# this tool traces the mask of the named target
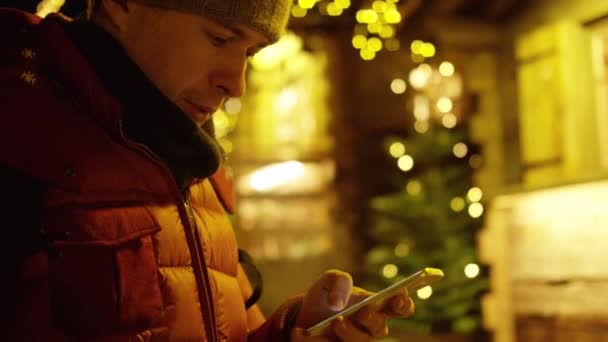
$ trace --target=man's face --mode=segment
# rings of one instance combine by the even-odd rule
[[[122,18],[125,22],[121,29],[120,38],[127,52],[154,84],[173,102],[196,123],[200,125],[207,121],[227,97],[240,97],[245,91],[245,72],[248,58],[268,44],[266,37],[259,32],[245,25],[239,24],[222,24],[205,17],[176,11],[158,9],[129,2],[129,12]]]

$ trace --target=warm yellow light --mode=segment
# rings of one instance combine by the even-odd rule
[[[428,131],[429,127],[429,125],[428,121],[417,121],[414,123],[414,127],[415,131],[421,134],[425,133]]]
[[[464,269],[464,272],[466,277],[471,279],[476,277],[478,276],[480,272],[480,268],[477,264],[471,263],[467,265],[466,265]]]
[[[477,218],[481,217],[484,211],[484,208],[482,204],[478,202],[469,205],[468,212],[471,217],[476,218]]]
[[[400,12],[396,10],[387,10],[384,14],[384,18],[387,23],[392,24],[396,24],[400,22],[402,18]]]
[[[386,9],[386,2],[378,0],[377,0],[373,2],[372,7],[373,10],[378,13],[383,13]]]
[[[413,180],[407,183],[406,190],[410,195],[415,196],[419,195],[422,191],[422,185],[420,181]]]
[[[392,80],[391,85],[391,89],[393,93],[398,94],[402,94],[405,92],[407,87],[406,83],[403,79],[399,78],[396,78]]]
[[[38,5],[36,9],[37,11],[37,15],[43,18],[45,18],[48,14],[53,13],[59,12],[61,8],[64,4],[66,0],[42,0]]]
[[[277,113],[283,114],[287,114],[293,111],[297,104],[298,100],[298,94],[295,88],[284,88],[278,95],[275,104],[275,109]]]
[[[394,278],[398,273],[398,268],[396,265],[392,264],[388,264],[383,267],[382,273],[385,278],[390,279]]]
[[[226,154],[230,154],[233,150],[233,144],[230,140],[226,139],[221,139],[220,138],[219,143]]]
[[[351,5],[351,1],[349,0],[334,0],[335,6],[341,9],[346,9],[350,7]]]
[[[428,81],[429,77],[429,75],[425,73],[422,69],[418,68],[415,68],[410,71],[408,80],[412,87],[416,89],[416,90],[420,90],[424,88],[426,85]]]
[[[401,157],[405,154],[406,150],[406,148],[404,144],[400,142],[397,141],[392,143],[389,148],[389,153],[392,157],[396,158],[400,158]]]
[[[451,111],[453,108],[453,104],[451,99],[447,97],[441,97],[437,102],[437,107],[439,111],[443,113],[447,113]]]
[[[378,21],[378,17],[377,13],[370,9],[359,10],[362,11],[362,23],[372,23]]]
[[[360,55],[362,59],[367,61],[372,60],[374,59],[376,54],[375,51],[372,50],[366,47],[360,50]]]
[[[477,187],[473,187],[468,191],[467,196],[470,202],[477,202],[481,201],[482,197],[483,197],[483,193],[481,189]]]
[[[385,42],[386,49],[389,51],[398,51],[400,48],[400,42],[397,38],[391,37],[393,38],[388,38]]]
[[[456,197],[451,200],[450,205],[451,209],[455,212],[461,212],[466,207],[466,203],[465,200],[461,197]]]
[[[440,64],[439,69],[440,74],[445,77],[449,77],[453,75],[455,70],[455,69],[452,63],[445,61]]]
[[[307,13],[307,9],[305,9],[296,4],[292,5],[291,14],[293,17],[300,18],[305,17]]]
[[[355,48],[360,49],[361,49],[367,46],[367,38],[363,35],[358,34],[354,36],[352,40],[352,44]]]
[[[389,38],[394,36],[395,32],[394,28],[390,25],[383,25],[382,29],[379,33],[380,37],[385,38]]]
[[[230,122],[225,111],[221,110],[218,110],[214,115],[214,120],[215,134],[216,138],[220,139],[226,136],[229,132],[231,127],[230,126]]]
[[[386,5],[385,12],[393,10],[397,10],[396,2],[398,2],[398,0],[396,1],[386,1]]]
[[[249,182],[252,188],[258,191],[267,191],[294,180],[303,175],[304,171],[304,167],[302,163],[297,161],[291,161],[272,165],[260,169],[254,172],[249,178]]]
[[[412,157],[408,155],[404,155],[398,159],[398,168],[405,172],[409,171],[413,168],[414,164],[414,161]]]
[[[361,9],[356,12],[356,21],[361,24],[365,23],[364,18],[365,10]]]
[[[446,113],[442,118],[442,124],[447,128],[453,128],[456,126],[457,122],[457,117],[452,113]]]
[[[432,67],[428,64],[427,63],[423,63],[418,66],[418,69],[422,72],[428,77],[430,77],[431,76],[433,71]]]
[[[417,295],[420,299],[425,300],[431,297],[433,292],[432,287],[430,286],[425,286],[417,291]]]
[[[461,142],[458,143],[453,146],[453,153],[456,157],[460,158],[464,158],[467,154],[468,153],[468,149],[467,145]]]
[[[428,58],[432,57],[435,55],[436,51],[435,46],[431,43],[425,43],[421,46],[420,51],[420,53],[423,57]]]
[[[317,1],[313,0],[298,0],[298,4],[301,8],[306,9],[311,9]]]
[[[268,70],[274,68],[283,61],[294,55],[301,50],[303,43],[301,38],[297,36],[292,32],[287,32],[278,42],[262,49],[251,59],[251,63],[254,68],[261,70]]]
[[[373,37],[368,40],[367,47],[371,50],[375,52],[377,52],[381,50],[382,48],[382,42],[379,38],[375,37]]]
[[[236,98],[232,97],[234,98],[229,98],[224,104],[224,111],[228,114],[236,114],[240,112],[242,108],[242,103],[240,99]]]
[[[342,14],[343,10],[343,9],[335,5],[337,4],[333,2],[327,5],[327,13],[331,16],[338,16]]]
[[[415,117],[418,121],[427,121],[430,117],[429,99],[425,95],[417,94],[414,98],[414,104],[413,113]]]
[[[400,242],[402,243],[397,244],[394,251],[396,256],[399,257],[406,257],[410,252],[410,248],[408,244],[404,242]]]
[[[379,34],[382,30],[385,25],[384,26],[381,22],[377,21],[378,22],[375,22],[367,24],[367,29],[369,33]]]
[[[421,54],[421,50],[423,45],[424,45],[424,42],[420,40],[415,40],[411,43],[410,48],[412,53],[417,54]]]

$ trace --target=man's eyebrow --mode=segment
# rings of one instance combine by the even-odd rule
[[[245,31],[239,27],[232,24],[227,23],[222,25],[240,37],[245,39],[249,39],[254,40],[255,38],[250,35]],[[270,44],[270,42],[265,39],[263,42],[261,42],[255,46],[255,48],[260,49],[264,48]]]

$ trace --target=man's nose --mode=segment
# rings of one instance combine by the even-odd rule
[[[220,89],[225,97],[240,97],[246,92],[246,73],[247,61],[243,58],[242,60],[233,62],[227,64],[223,71],[220,72],[215,81],[215,87]]]

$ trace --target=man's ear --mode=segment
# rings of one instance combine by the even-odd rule
[[[130,5],[127,0],[97,0],[101,2],[99,8],[97,11],[97,18],[103,21],[103,24],[110,26],[111,30],[118,32],[125,32],[127,27],[128,17],[130,13],[129,7]]]

